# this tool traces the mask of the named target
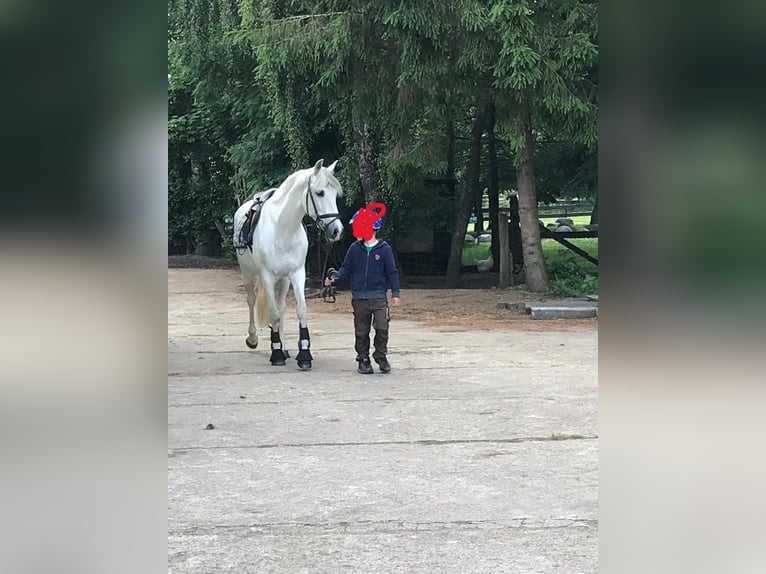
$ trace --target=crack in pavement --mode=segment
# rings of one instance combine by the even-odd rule
[[[292,448],[338,447],[361,446],[400,446],[404,445],[417,446],[442,446],[462,444],[511,444],[533,442],[558,442],[576,440],[593,440],[598,439],[598,435],[581,435],[577,434],[555,435],[544,437],[530,437],[483,439],[426,439],[407,441],[358,441],[327,443],[280,443],[253,445],[190,446],[170,449],[168,456],[172,458],[187,451],[208,450],[261,449]]]
[[[598,520],[586,518],[515,518],[504,520],[480,520],[431,521],[419,522],[399,519],[387,520],[373,520],[322,522],[275,522],[240,524],[224,524],[171,528],[168,532],[170,536],[193,536],[216,535],[223,531],[246,531],[250,533],[275,535],[275,529],[292,530],[321,530],[327,532],[366,534],[407,531],[429,532],[449,530],[501,530],[514,529],[545,530],[578,527],[598,529]]]
[[[532,395],[519,395],[517,396],[503,396],[461,397],[432,397],[428,398],[418,397],[406,397],[390,398],[386,397],[367,399],[334,399],[328,398],[320,399],[321,402],[340,403],[367,403],[422,402],[440,401],[445,402],[459,402],[464,403],[469,402],[534,400],[555,402],[561,399],[575,399],[588,397],[561,396],[557,397],[540,397]],[[253,401],[244,400],[209,403],[183,403],[167,404],[168,408],[199,407],[208,407],[238,405],[265,405],[314,404],[318,402],[316,397],[308,397],[309,400]],[[481,412],[477,414],[492,414],[489,412]]]

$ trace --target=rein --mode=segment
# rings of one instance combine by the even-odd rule
[[[329,303],[336,303],[336,287],[332,284],[328,286],[324,286],[321,292],[321,296],[324,302]],[[324,277],[331,277],[333,273],[337,271],[333,266],[324,272]],[[326,268],[327,259],[325,259],[325,270]],[[328,249],[328,256],[330,251]]]
[[[322,231],[331,223],[336,220],[340,220],[340,213],[335,213],[319,214],[315,199],[311,190],[311,176],[309,176],[307,188],[306,207],[306,214],[310,216],[308,205],[309,197],[316,215],[314,219],[318,232]],[[331,286],[322,288],[322,297],[325,302],[335,303],[335,287]],[[325,258],[321,276],[323,281],[334,268],[327,270],[327,263],[334,244],[330,242]],[[318,233],[318,240],[317,245],[319,249],[322,242],[322,234]],[[326,223],[324,219],[330,219]]]

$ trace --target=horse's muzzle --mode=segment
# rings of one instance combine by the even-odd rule
[[[337,241],[341,239],[343,235],[343,229],[342,225],[334,226],[336,225],[330,225],[325,231],[327,238],[331,241]]]

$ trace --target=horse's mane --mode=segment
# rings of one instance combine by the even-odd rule
[[[287,177],[278,188],[277,191],[281,196],[291,189],[301,173],[302,169],[301,171],[294,172],[294,173]]]
[[[307,168],[309,169],[300,170],[295,172],[289,176],[283,182],[277,189],[277,194],[282,197],[285,194],[295,185],[296,181],[303,176],[307,177],[313,174],[313,168]],[[342,187],[335,176],[325,168],[319,172],[326,178],[328,183],[336,190],[338,197],[343,195]]]

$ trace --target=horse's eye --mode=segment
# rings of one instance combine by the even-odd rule
[[[325,193],[324,190],[320,190],[316,192],[316,195],[320,197],[323,197]]]

